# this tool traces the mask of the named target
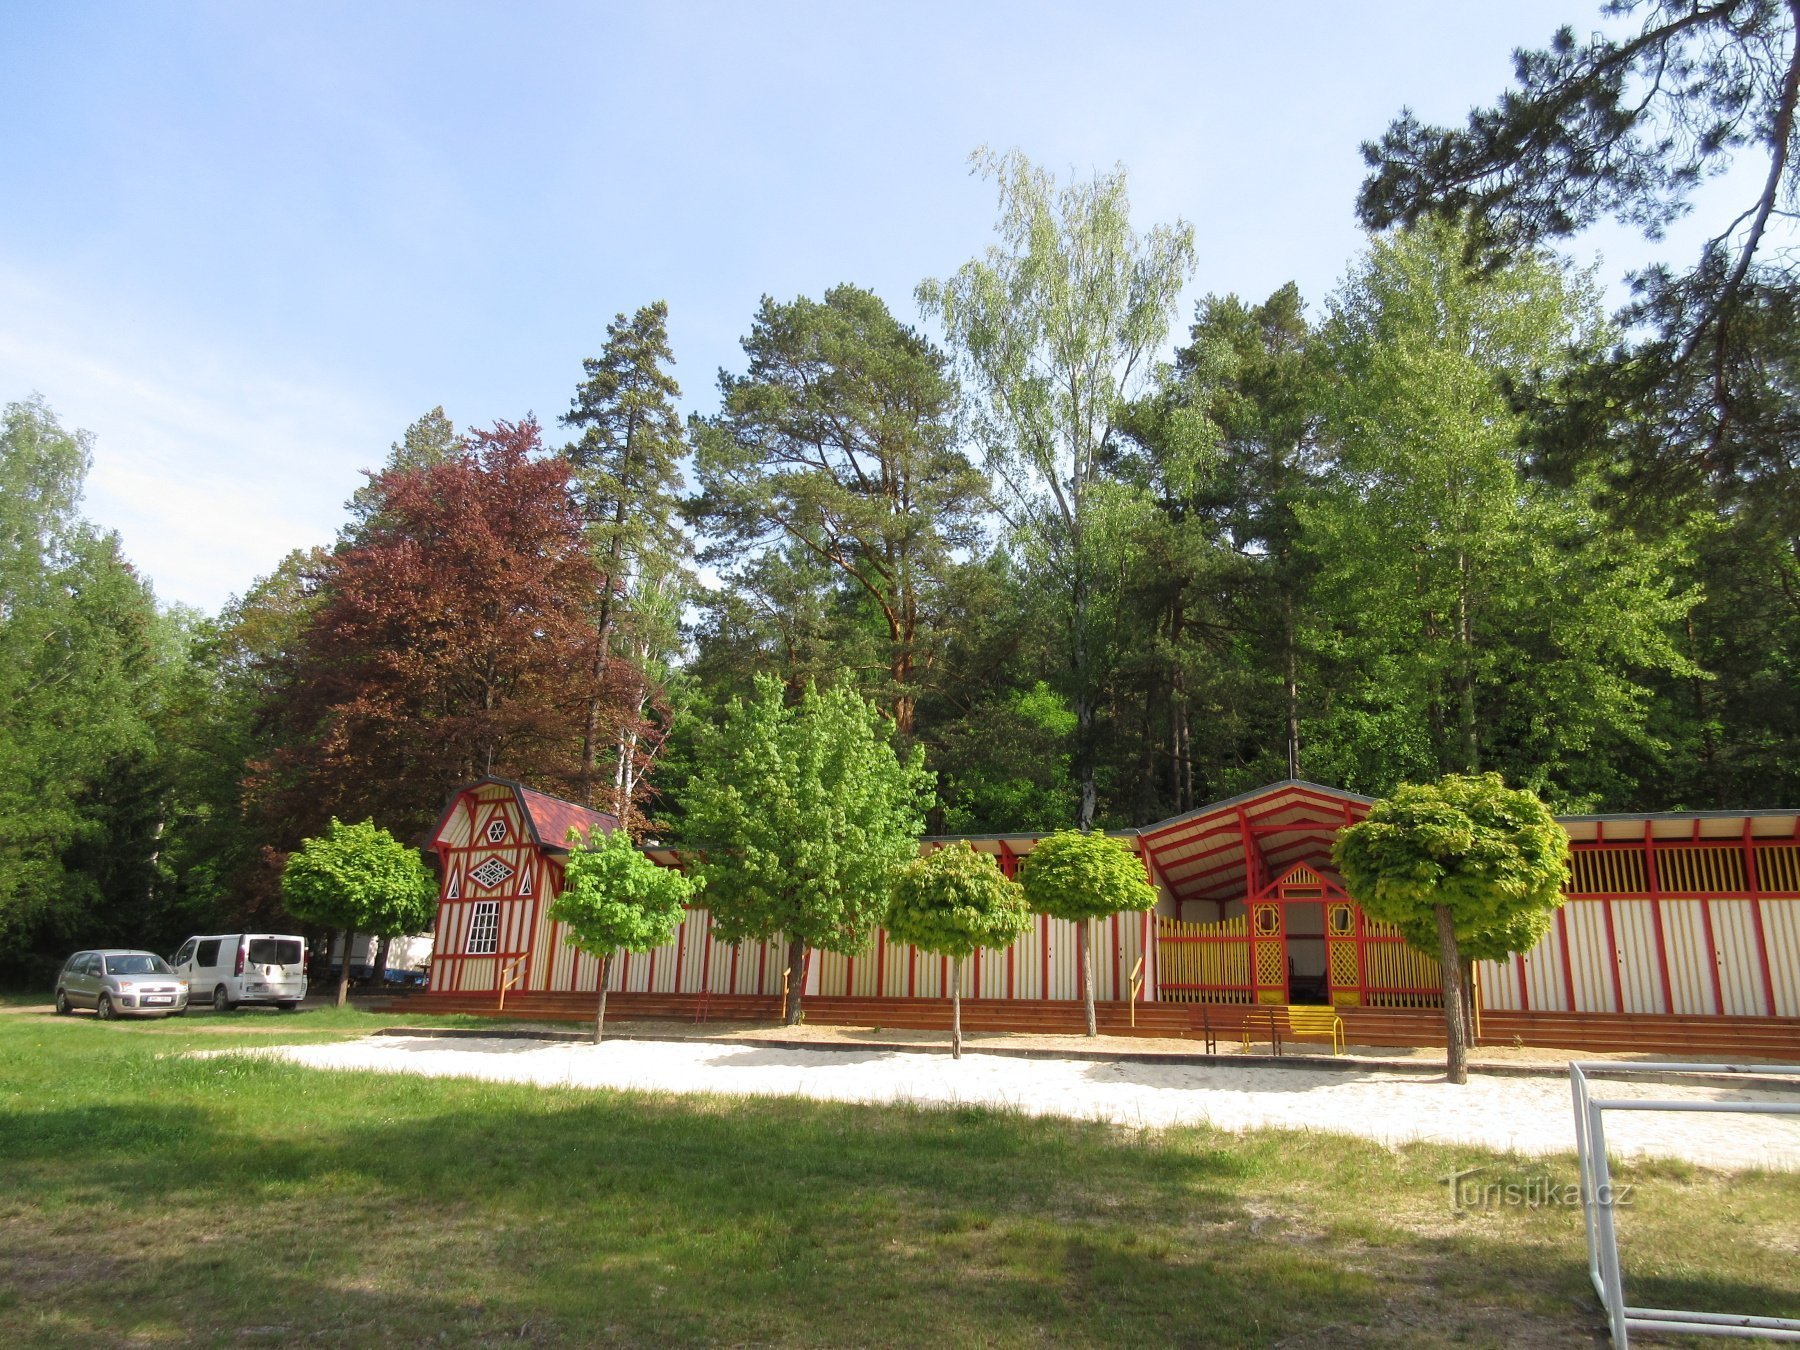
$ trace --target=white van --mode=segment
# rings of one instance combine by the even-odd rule
[[[289,1012],[297,1008],[306,994],[309,956],[304,938],[292,935],[264,934],[227,934],[190,937],[171,960],[177,974],[188,980],[193,1004],[209,1000],[217,1011],[228,1011],[244,1004],[270,1004]]]

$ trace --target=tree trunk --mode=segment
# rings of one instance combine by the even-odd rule
[[[1470,957],[1460,955],[1464,1016],[1465,1044],[1472,1050],[1476,1044],[1474,962]]]
[[[344,935],[342,957],[339,964],[338,980],[334,1007],[341,1009],[346,1006],[353,946],[357,935],[355,929],[346,929]]]
[[[1290,779],[1300,779],[1298,696],[1296,637],[1292,592],[1287,590],[1283,596],[1287,726],[1287,772]]]
[[[1080,982],[1084,1004],[1086,1035],[1090,1037],[1098,1036],[1093,986],[1090,932],[1091,920],[1085,917],[1076,921],[1077,955]]]
[[[609,950],[602,958],[598,982],[598,998],[593,1037],[593,1043],[598,1046],[602,1041],[608,988],[610,981],[610,974],[615,954]]]
[[[1471,565],[1467,555],[1459,556],[1460,587],[1457,605],[1457,640],[1460,647],[1460,667],[1457,680],[1459,736],[1463,773],[1476,774],[1480,768],[1479,735],[1476,717],[1474,651],[1470,595],[1471,581]]]
[[[804,991],[805,967],[804,962],[806,946],[802,939],[794,938],[789,943],[784,1023],[789,1026],[800,1024],[803,1015],[802,1002]]]
[[[1090,831],[1097,811],[1096,752],[1094,733],[1096,708],[1091,681],[1091,660],[1088,625],[1090,587],[1080,557],[1081,543],[1078,537],[1073,543],[1077,559],[1072,591],[1072,612],[1071,672],[1075,689],[1074,702],[1077,722],[1075,765],[1079,794],[1075,828],[1084,833]]]
[[[952,1024],[952,1047],[953,1059],[960,1060],[962,1052],[962,1038],[960,1016],[960,1002],[962,979],[963,959],[959,957],[955,963],[952,990],[953,995]]]
[[[378,942],[373,964],[377,986],[385,985],[385,975],[391,950],[392,936],[383,934]]]
[[[1442,975],[1447,1051],[1446,1073],[1448,1082],[1466,1085],[1468,1073],[1468,1047],[1465,1026],[1461,964],[1451,916],[1447,905],[1439,904],[1435,908],[1440,950],[1439,955]]]

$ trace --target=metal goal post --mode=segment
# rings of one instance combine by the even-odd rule
[[[1603,1114],[1608,1111],[1723,1113],[1800,1116],[1800,1103],[1703,1101],[1688,1099],[1618,1098],[1594,1097],[1592,1078],[1644,1075],[1774,1076],[1800,1080],[1800,1066],[1588,1061],[1570,1064],[1581,1195],[1588,1249],[1590,1278],[1608,1316],[1613,1344],[1621,1350],[1628,1346],[1631,1331],[1743,1337],[1800,1343],[1800,1319],[1634,1307],[1625,1303],[1614,1213],[1615,1199],[1605,1145]]]

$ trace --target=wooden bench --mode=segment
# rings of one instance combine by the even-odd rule
[[[1273,1055],[1282,1055],[1282,1035],[1284,1031],[1292,1038],[1321,1037],[1329,1040],[1334,1056],[1344,1052],[1344,1032],[1342,1020],[1331,1007],[1307,1005],[1286,1005],[1252,1009],[1245,1014],[1242,1030],[1243,1049],[1248,1053],[1252,1042],[1266,1025]]]

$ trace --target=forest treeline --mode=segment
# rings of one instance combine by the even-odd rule
[[[1564,811],[1736,808],[1800,803],[1800,324],[1800,283],[1781,245],[1799,65],[1787,6],[1626,4],[1632,27],[1519,54],[1517,88],[1455,130],[1401,118],[1365,150],[1367,246],[1330,295],[1210,296],[1178,315],[1179,296],[1207,270],[1185,222],[1133,228],[1123,170],[1060,183],[1017,153],[976,156],[1000,203],[994,240],[966,265],[899,298],[843,283],[817,296],[763,299],[708,413],[682,418],[665,306],[648,302],[609,325],[553,432],[530,419],[457,429],[435,408],[408,428],[351,501],[336,539],[292,556],[214,615],[159,604],[112,537],[78,508],[91,445],[37,398],[6,407],[0,457],[0,969],[19,978],[78,944],[152,944],[236,920],[278,924],[281,861],[334,815],[421,839],[453,785],[484,774],[515,777],[679,840],[696,731],[772,673],[794,698],[809,685],[854,688],[937,775],[932,829],[952,833],[1140,825],[1288,775],[1376,795],[1448,771],[1495,770]],[[1616,315],[1558,245],[1601,216],[1665,225],[1731,156],[1766,158],[1769,179],[1692,262],[1648,269]]]

